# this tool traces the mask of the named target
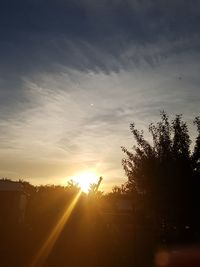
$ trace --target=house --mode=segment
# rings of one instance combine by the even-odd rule
[[[24,222],[26,208],[27,202],[27,195],[24,191],[22,183],[8,180],[0,180],[0,225],[15,225],[20,224]]]

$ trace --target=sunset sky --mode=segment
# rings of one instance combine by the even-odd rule
[[[123,155],[120,146],[125,146],[129,148],[134,144],[129,129],[129,124],[134,121],[139,129],[147,129],[149,123],[159,119],[159,112],[164,109],[171,116],[178,113],[182,113],[191,126],[194,116],[200,115],[200,15],[199,17],[200,1],[168,0],[145,0],[18,0],[0,1],[0,176],[15,179],[21,178],[36,184],[59,183],[64,184],[68,178],[78,173],[91,171],[104,177],[102,190],[110,190],[114,184],[120,184],[126,180],[121,164]]]

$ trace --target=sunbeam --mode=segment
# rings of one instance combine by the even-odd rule
[[[39,251],[36,255],[33,261],[30,266],[31,267],[37,267],[42,265],[45,261],[49,255],[52,249],[62,230],[64,226],[68,220],[79,198],[81,194],[81,189],[74,198],[70,204],[70,205],[66,207],[66,210],[60,219],[57,223],[47,239],[44,243]]]

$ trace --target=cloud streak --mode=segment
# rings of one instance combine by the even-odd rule
[[[131,65],[140,64],[143,60],[148,64],[155,64],[160,58],[165,57],[172,53],[177,53],[181,50],[192,49],[198,49],[199,45],[199,31],[198,26],[200,22],[198,13],[199,5],[199,1],[190,1],[190,3],[183,1],[90,1],[46,1],[25,1],[23,0],[17,3],[10,1],[4,5],[0,12],[1,38],[0,47],[1,63],[0,67],[2,71],[17,72],[21,74],[48,71],[59,71],[62,66],[75,69],[82,71],[103,71],[107,73],[111,71],[118,71],[123,68],[128,69]]]
[[[0,9],[0,58],[0,143],[1,159],[0,174],[15,177],[33,177],[31,181],[54,182],[74,174],[74,170],[84,170],[92,167],[108,178],[107,187],[114,178],[116,183],[123,181],[120,146],[132,146],[132,139],[128,129],[130,122],[135,121],[138,126],[145,129],[150,121],[157,119],[160,110],[164,109],[171,114],[184,113],[190,122],[193,115],[198,115],[200,98],[199,94],[200,42],[199,27],[200,19],[198,13],[200,1],[158,1],[114,0],[92,1],[88,0],[74,1],[53,0],[43,1],[22,0],[17,2],[6,1]]]

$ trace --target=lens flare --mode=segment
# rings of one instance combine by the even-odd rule
[[[81,194],[81,189],[76,195],[70,204],[71,205],[67,205],[67,206],[64,213],[52,231],[47,239],[42,246],[38,253],[35,257],[33,261],[30,266],[31,267],[37,267],[42,266],[45,261],[49,255],[52,249],[62,230],[64,226],[68,220],[79,198]]]

